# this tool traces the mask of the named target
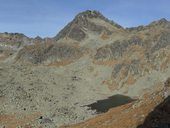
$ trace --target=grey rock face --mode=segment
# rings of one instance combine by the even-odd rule
[[[24,42],[29,41],[29,38],[24,35],[25,34],[15,33],[9,33],[5,32],[7,33],[0,33],[0,42],[1,46],[2,44],[6,46],[9,46],[18,48],[23,45],[24,45]]]
[[[95,11],[94,9],[94,11],[88,10],[86,11],[85,11],[81,13],[80,13],[75,17],[80,19],[81,17],[83,21],[84,19],[89,18],[98,18],[103,20],[117,27],[118,28],[124,28],[113,21],[110,20],[103,16],[99,11]]]
[[[97,54],[95,55],[95,59],[104,59],[108,57],[109,56],[111,58],[116,58],[121,57],[126,50],[129,46],[137,45],[142,46],[145,44],[140,38],[136,37],[132,37],[131,39],[127,40],[119,41],[115,41],[115,42],[111,44],[101,48],[97,50]]]
[[[145,40],[143,40],[138,37],[134,36],[127,40],[119,41],[119,40],[112,43],[112,44],[104,46],[104,47],[98,49],[96,54],[95,57],[96,60],[103,59],[103,60],[109,57],[110,59],[113,58],[117,58],[122,56],[125,51],[127,51],[128,47],[136,45],[140,46],[146,50],[148,54],[146,56],[147,59],[150,55],[151,57],[153,53],[160,50],[160,49],[165,48],[170,45],[170,32],[167,32],[165,31],[159,34],[161,35],[158,36],[153,37],[155,38],[148,36],[149,37]]]
[[[59,62],[63,60],[73,60],[79,58],[81,55],[82,57],[82,52],[77,48],[72,46],[64,45],[54,45],[52,44],[47,46],[46,44],[43,44],[39,45],[32,45],[24,48],[19,51],[17,58],[17,60],[19,60],[33,63],[34,64],[38,64],[46,62],[50,62],[48,63],[59,61]]]
[[[68,36],[69,37],[75,40],[80,41],[86,37],[86,36],[85,32],[80,29],[79,27],[74,27],[76,28],[73,28],[70,32]]]
[[[14,54],[21,48],[25,45],[28,45],[31,41],[31,39],[27,37],[23,34],[17,33],[10,33],[4,32],[6,33],[0,33],[0,54],[4,54],[2,55],[6,58]]]
[[[170,32],[165,32],[163,33],[162,33],[160,37],[156,42],[156,44],[152,47],[151,52],[154,52],[160,50],[162,48],[164,48],[168,46],[169,44],[170,46]]]
[[[130,64],[116,64],[114,67],[112,74],[113,77],[115,77],[119,75],[119,73],[123,67],[125,70],[125,76],[127,76],[129,72],[130,73],[133,75],[138,75],[140,72],[139,63],[140,65],[139,60],[135,60]]]
[[[122,87],[125,83],[124,81],[131,79],[131,76],[133,80],[138,78],[146,74],[150,74],[153,70],[157,71],[164,70],[168,67],[169,62],[168,57],[168,50],[170,43],[170,30],[168,27],[164,28],[167,23],[166,24],[164,20],[159,22],[154,23],[154,25],[158,25],[159,26],[153,28],[153,26],[149,28],[148,26],[140,29],[139,31],[138,28],[134,28],[135,32],[135,34],[133,31],[133,36],[127,39],[114,41],[114,42],[108,45],[106,45],[98,49],[97,52],[94,57],[95,61],[97,61],[103,64],[109,65],[113,63],[112,80],[115,80],[116,85],[120,84],[119,88],[120,87]],[[151,32],[149,34],[145,34],[149,32]]]

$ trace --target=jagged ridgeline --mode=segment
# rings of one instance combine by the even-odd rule
[[[157,54],[166,54],[165,59],[167,59],[169,54],[170,34],[170,23],[166,19],[162,19],[158,21],[155,21],[150,24],[146,26],[142,26],[130,28],[124,28],[112,21],[104,17],[100,12],[96,11],[92,11],[88,10],[80,13],[53,38],[42,39],[38,37],[34,39],[29,38],[22,34],[16,34],[2,33],[0,36],[0,50],[1,54],[5,54],[11,51],[16,54],[16,58],[17,62],[27,62],[35,64],[43,64],[62,63],[69,64],[77,60],[85,55],[90,54],[90,58],[93,59],[95,64],[100,64],[113,65],[114,67],[113,76],[115,76],[114,74],[118,75],[120,70],[125,68],[127,70],[125,74],[127,75],[129,71],[136,75],[141,70],[147,70],[151,67],[154,69],[159,69],[158,63],[155,62],[160,59],[161,55],[158,59]],[[108,40],[102,40],[101,38],[103,35],[107,37]],[[141,69],[143,64],[147,64]],[[166,64],[170,61],[166,60]],[[127,58],[130,61],[126,62]],[[163,67],[166,68],[165,64]]]
[[[53,65],[55,63],[68,64],[78,59],[88,52],[88,49],[84,47],[80,47],[79,44],[80,44],[87,41],[86,40],[90,39],[90,36],[95,35],[99,36],[100,34],[104,32],[108,35],[110,35],[115,31],[119,30],[123,30],[123,28],[119,25],[109,20],[103,16],[100,12],[96,11],[86,11],[79,14],[74,18],[72,22],[71,22],[53,38],[49,39],[39,40],[39,42],[32,45],[26,46],[22,49],[21,49],[16,57],[17,61],[28,62],[35,64],[51,64]]]

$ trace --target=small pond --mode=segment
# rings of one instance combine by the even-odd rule
[[[97,113],[102,113],[106,112],[111,108],[126,104],[132,102],[136,100],[134,99],[133,99],[127,96],[116,94],[118,95],[113,95],[113,96],[106,98],[108,99],[100,100],[98,101],[89,105],[85,105],[88,106],[90,108],[92,109],[90,110],[96,110]]]

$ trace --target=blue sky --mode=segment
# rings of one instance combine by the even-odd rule
[[[141,25],[145,25],[153,21],[153,20],[157,20],[161,18],[165,18],[170,20],[170,0],[0,0],[0,32],[19,32],[31,37],[39,36],[44,37],[50,37],[54,36],[69,22],[73,19],[76,14],[82,11],[89,10],[96,10],[100,11],[103,15],[112,20],[116,22],[124,27],[129,27]]]

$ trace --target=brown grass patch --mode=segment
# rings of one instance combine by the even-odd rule
[[[101,34],[101,39],[105,40],[109,39],[109,37],[105,32]]]
[[[136,81],[132,75],[130,74],[128,77],[127,81],[126,82],[127,85],[133,85]]]
[[[20,126],[25,127],[28,123],[32,123],[31,122],[36,120],[37,119],[41,116],[41,113],[37,112],[36,113],[28,114],[23,114],[19,113],[21,114],[15,114],[17,113],[14,114],[0,115],[0,124],[5,126],[5,128],[15,128]]]

